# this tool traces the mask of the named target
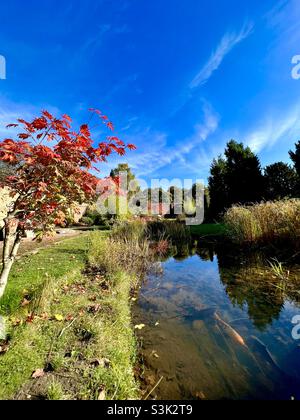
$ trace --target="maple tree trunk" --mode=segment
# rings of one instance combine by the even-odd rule
[[[3,221],[5,222],[4,239],[3,248],[2,263],[2,267],[0,277],[0,298],[3,296],[7,285],[9,275],[14,262],[18,253],[19,248],[21,243],[21,233],[17,229],[18,224],[16,220],[9,216]]]

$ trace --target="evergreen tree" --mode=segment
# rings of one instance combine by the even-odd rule
[[[297,176],[297,180],[294,194],[296,197],[300,197],[300,141],[298,141],[295,145],[295,150],[294,152],[292,151],[289,152],[290,157],[294,164],[294,166]]]
[[[225,155],[227,159],[227,163],[226,168],[227,168],[226,181],[228,192],[229,204],[248,204],[259,201],[263,198],[264,192],[264,179],[262,174],[260,162],[257,156],[253,153],[249,147],[245,147],[242,143],[238,143],[233,140],[228,143],[225,151]]]
[[[289,153],[290,156],[292,161],[293,161],[295,169],[299,177],[300,177],[300,141],[298,141],[295,145],[295,152],[291,151]]]
[[[279,200],[285,198],[289,198],[294,197],[297,180],[297,176],[296,171],[287,164],[282,162],[278,162],[273,164],[266,167],[264,173],[266,193],[266,199],[271,200]]]
[[[210,206],[209,213],[209,219],[212,221],[219,219],[226,210],[234,204],[248,204],[259,201],[264,197],[264,178],[262,174],[260,162],[257,156],[252,152],[250,148],[233,140],[227,144],[224,157],[221,156],[213,161],[210,172],[209,183]]]
[[[225,160],[224,160],[220,155],[218,159],[214,159],[210,171],[209,184],[210,206],[208,214],[208,219],[211,221],[217,220],[222,214],[229,204],[228,194],[228,190],[226,182],[227,176],[227,164]]]

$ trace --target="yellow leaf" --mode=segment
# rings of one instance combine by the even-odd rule
[[[58,314],[56,314],[55,317],[56,320],[61,322],[62,320],[63,322],[64,318],[62,315]]]
[[[140,330],[144,329],[146,326],[145,324],[139,324],[141,325],[137,325],[136,324],[135,329]]]

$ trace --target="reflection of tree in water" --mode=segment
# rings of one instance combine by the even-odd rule
[[[279,319],[280,314],[283,308],[285,297],[283,291],[276,286],[276,281],[271,281],[271,274],[259,269],[262,265],[262,261],[266,261],[263,255],[258,253],[252,253],[248,255],[242,254],[233,256],[217,250],[220,278],[225,287],[225,290],[232,303],[241,307],[247,306],[249,316],[252,320],[256,328],[263,330],[275,320]]]
[[[202,261],[209,262],[209,261],[212,262],[214,261],[215,253],[214,247],[208,245],[208,247],[207,248],[199,247],[198,245],[197,250],[197,254],[201,259]]]
[[[176,250],[177,250],[176,254],[174,255],[174,259],[177,261],[182,261],[186,260],[190,255],[191,257],[191,249],[190,244],[187,243],[187,244],[182,243],[182,244],[176,246]]]
[[[170,249],[171,254],[172,252],[172,257],[177,261],[183,261],[190,257],[195,255],[196,254],[196,250],[197,242],[192,240],[185,242],[174,242]]]
[[[275,320],[279,319],[279,317],[284,305],[284,296],[281,290],[274,285],[273,286],[263,278],[253,277],[253,273],[249,273],[249,270],[245,270],[241,269],[239,272],[220,268],[220,278],[225,287],[225,290],[232,303],[241,307],[247,305],[249,317],[253,320],[254,325],[258,328],[262,330]]]
[[[181,243],[175,243],[169,250],[169,257],[172,256],[175,260],[179,261],[183,261],[191,256],[198,255],[203,261],[208,262],[214,262],[215,252],[214,245],[207,245],[207,247],[203,247],[198,245],[198,241],[194,240],[189,241],[191,242]]]
[[[272,278],[272,274],[266,269],[267,261],[271,259],[270,255],[265,255],[261,252],[244,252],[239,249],[226,248],[217,246],[213,243],[206,243],[193,241],[173,244],[164,259],[166,260],[172,256],[177,261],[183,261],[191,256],[198,255],[201,260],[205,262],[213,262],[216,256],[218,257],[219,272],[221,281],[225,288],[225,290],[233,305],[237,305],[242,308],[247,307],[249,316],[256,328],[263,330],[275,320],[279,319],[286,297],[294,301],[300,301],[300,297],[297,289],[290,288],[284,292],[278,286],[277,279]]]

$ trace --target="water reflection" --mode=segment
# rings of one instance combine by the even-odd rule
[[[164,380],[157,390],[157,397],[164,399],[286,399],[293,397],[300,398],[299,392],[300,368],[300,349],[297,342],[291,339],[291,320],[294,314],[298,314],[299,290],[299,266],[291,267],[290,287],[283,290],[265,264],[270,256],[259,253],[244,254],[219,247],[214,244],[204,244],[194,241],[189,244],[178,244],[172,247],[162,262],[163,274],[149,276],[142,289],[136,313],[136,321],[148,326],[141,332],[142,350],[146,372],[146,380],[149,388],[163,375]]]
[[[290,279],[290,288],[283,291],[280,287],[278,280],[273,274],[268,263],[271,259],[271,256],[258,251],[245,253],[237,250],[225,249],[214,243],[208,244],[202,244],[195,241],[193,243],[172,247],[168,259],[172,256],[177,261],[183,261],[193,255],[198,255],[203,262],[213,262],[216,258],[217,261],[220,279],[229,298],[234,306],[238,306],[242,309],[246,307],[248,312],[249,317],[257,328],[263,330],[275,320],[278,320],[285,303],[287,297],[296,303],[300,302],[300,281],[296,264],[293,264],[294,274]]]

